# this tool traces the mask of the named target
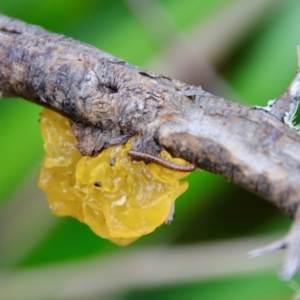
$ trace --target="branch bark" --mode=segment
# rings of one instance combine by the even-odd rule
[[[270,201],[292,218],[298,218],[300,198],[300,136],[283,121],[290,125],[300,97],[300,75],[299,71],[287,91],[266,109],[244,106],[230,102],[206,92],[199,87],[191,86],[174,79],[148,71],[142,70],[96,48],[57,34],[50,33],[37,26],[31,25],[0,15],[0,91],[4,97],[20,97],[57,111],[70,119],[78,143],[78,147],[83,155],[95,155],[103,149],[113,145],[125,143],[130,137],[134,136],[133,150],[157,155],[160,150],[166,149],[174,156],[183,158],[200,168],[219,175]],[[291,277],[300,267],[300,249],[296,268],[287,270],[285,277]]]

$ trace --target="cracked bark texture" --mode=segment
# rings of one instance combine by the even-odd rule
[[[295,217],[300,201],[300,136],[283,122],[284,114],[294,107],[299,99],[299,73],[289,88],[275,103],[269,111],[233,103],[204,91],[199,87],[189,85],[153,72],[142,70],[96,48],[63,36],[47,32],[40,27],[31,25],[0,15],[0,90],[3,97],[20,97],[57,111],[70,119],[77,141],[79,149],[83,155],[95,155],[103,149],[116,144],[124,144],[130,137],[135,136],[133,150],[146,152],[156,156],[161,149],[166,149],[174,156],[183,158],[200,168],[219,175],[270,201],[292,218]]]

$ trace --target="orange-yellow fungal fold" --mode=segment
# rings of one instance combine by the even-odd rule
[[[146,164],[142,161],[133,161],[127,153],[131,148],[130,140],[124,145],[114,146],[102,151],[97,157],[82,156],[76,146],[76,141],[69,123],[68,119],[46,108],[42,113],[40,123],[46,154],[39,176],[38,185],[47,195],[50,208],[55,215],[62,216],[71,216],[86,224],[99,236],[110,240],[119,245],[127,245],[139,237],[149,233],[165,222],[176,198],[188,188],[188,183],[178,181],[190,173],[174,171],[153,163]],[[173,158],[165,151],[161,152],[162,157],[177,164],[187,164],[183,159]]]

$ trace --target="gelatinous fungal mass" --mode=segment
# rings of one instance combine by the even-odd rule
[[[86,224],[99,236],[110,240],[119,245],[126,245],[141,236],[149,233],[165,222],[176,198],[188,188],[188,183],[178,181],[190,173],[171,170],[154,163],[146,164],[142,161],[134,161],[127,153],[131,149],[130,140],[124,145],[114,146],[102,151],[97,157],[82,156],[76,146],[76,141],[69,123],[68,119],[46,108],[42,113],[40,122],[46,155],[39,176],[38,185],[46,193],[50,208],[55,215],[62,216],[71,216]],[[172,158],[166,151],[162,151],[163,158],[180,165],[188,164],[184,160],[177,158]]]

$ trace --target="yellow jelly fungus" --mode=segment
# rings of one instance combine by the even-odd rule
[[[102,151],[97,157],[82,156],[76,146],[76,141],[69,123],[68,119],[46,108],[42,113],[40,122],[46,155],[39,176],[38,185],[46,193],[50,208],[55,215],[62,216],[71,216],[86,224],[99,236],[110,240],[119,245],[125,245],[130,243],[141,236],[149,233],[166,221],[174,200],[187,189],[188,183],[178,181],[190,173],[174,171],[153,163],[146,164],[142,161],[135,161],[127,154],[131,147],[130,141],[123,145],[114,146]],[[172,158],[166,151],[162,151],[161,155],[168,160],[182,165],[186,164],[185,160]]]

